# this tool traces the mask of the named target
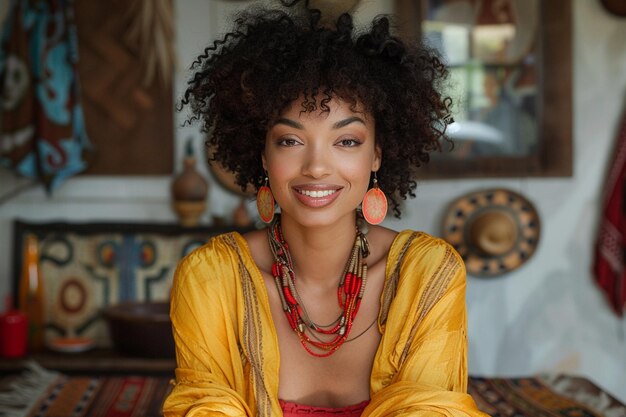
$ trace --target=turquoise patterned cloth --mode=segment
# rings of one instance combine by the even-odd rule
[[[67,178],[87,168],[82,153],[91,146],[86,132],[80,101],[77,67],[78,55],[77,35],[73,19],[73,2],[69,0],[12,0],[10,10],[4,25],[0,50],[0,163],[22,176],[36,179],[44,184],[50,192]]]

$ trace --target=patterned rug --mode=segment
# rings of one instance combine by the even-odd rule
[[[80,417],[84,416],[95,417],[124,417],[157,416],[162,415],[161,410],[162,402],[170,390],[170,386],[167,378],[149,377],[102,377],[98,378],[82,377],[64,377],[58,379],[48,394],[33,410],[29,417]]]
[[[494,417],[622,417],[626,417],[626,406],[587,379],[578,377],[558,375],[552,376],[517,378],[488,378],[470,377],[468,389],[480,410]]]
[[[163,402],[171,388],[168,377],[124,376],[68,376],[46,370],[32,363],[28,372],[4,386],[4,390],[0,390],[0,417],[150,417],[162,415],[161,409]],[[494,417],[626,417],[626,406],[587,379],[567,376],[508,378],[486,378],[470,377],[469,391],[481,410]]]
[[[164,377],[129,376],[108,376],[104,377],[88,376],[67,376],[32,366],[24,378],[19,378],[10,382],[4,392],[0,393],[0,417],[146,417],[161,416],[162,403],[171,389],[170,378]]]

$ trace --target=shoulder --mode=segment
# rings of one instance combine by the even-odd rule
[[[205,244],[189,253],[179,262],[173,281],[170,300],[170,315],[177,339],[177,348],[182,349],[192,346],[199,351],[210,351],[205,340],[216,340],[236,328],[238,314],[241,308],[238,303],[242,279],[238,250],[240,238],[237,233],[228,233],[213,237]],[[180,344],[181,339],[188,341]]]
[[[174,277],[173,290],[174,291],[183,286],[214,283],[217,281],[234,281],[230,277],[237,273],[239,266],[242,262],[242,246],[245,245],[242,237],[237,233],[233,232],[219,235],[212,237],[207,243],[191,252],[181,259],[179,263]]]
[[[455,293],[458,289],[463,294],[465,286],[465,269],[462,259],[452,246],[444,240],[425,233],[411,230],[402,230],[397,236],[390,250],[389,255],[385,285],[383,289],[381,309],[381,324],[384,326],[394,304],[397,310],[408,314],[416,305],[420,307],[420,311],[426,312],[439,300],[447,294]],[[392,315],[397,318],[403,315]]]
[[[270,275],[273,261],[273,257],[270,251],[267,238],[267,229],[259,229],[261,230],[256,230],[245,233],[242,237],[245,241],[249,250],[250,257],[256,266],[262,271]]]
[[[453,282],[464,285],[465,281],[465,268],[462,258],[454,248],[449,243],[442,239],[425,233],[411,230],[404,230],[398,234],[390,250],[388,263],[387,276],[400,282],[404,281],[407,285],[416,286],[427,286],[434,281],[439,285],[449,286]]]
[[[442,239],[423,232],[410,230],[402,230],[397,236],[390,250],[390,263],[400,266],[407,264],[414,266],[418,264],[425,268],[432,267],[436,268],[442,263],[448,264],[452,267],[464,267],[463,260],[456,250],[449,243]]]
[[[179,264],[179,268],[196,268],[208,264],[220,263],[225,258],[230,259],[237,255],[240,248],[241,243],[239,235],[234,232],[217,235],[212,237],[203,245],[195,249],[180,260]]]

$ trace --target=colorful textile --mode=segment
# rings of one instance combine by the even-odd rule
[[[152,417],[161,415],[161,409],[163,400],[171,389],[168,378],[123,376],[119,377],[60,376],[49,388],[45,395],[34,405],[27,417]]]
[[[626,407],[584,378],[561,376],[549,378],[539,377],[515,378],[485,378],[471,377],[468,390],[480,409],[494,417],[522,416],[545,417],[598,417],[621,416],[626,415]],[[568,387],[567,395],[558,391],[564,386]],[[591,403],[595,408],[582,402]]]
[[[4,28],[0,50],[0,96],[2,100],[0,131],[0,164],[12,169],[19,175],[39,180],[51,191],[65,179],[85,169],[86,165],[82,158],[83,152],[89,144],[80,104],[77,71],[78,50],[73,15],[73,5],[71,0],[51,0],[43,1],[13,0]]]
[[[279,354],[265,282],[249,251],[245,239],[237,232],[214,237],[207,245],[194,251],[179,264],[172,289],[171,314],[177,351],[176,385],[164,405],[164,415],[172,417],[188,415],[255,416],[263,417],[280,416],[282,411],[278,400]],[[371,402],[364,410],[363,417],[401,416],[484,416],[467,393],[465,273],[461,259],[448,243],[424,234],[406,230],[398,234],[390,249],[386,266],[386,278],[381,300],[378,322],[381,340],[374,360],[370,383]]]
[[[110,337],[101,314],[101,308],[124,301],[164,301],[168,299],[176,264],[187,254],[206,243],[211,236],[224,232],[223,228],[204,227],[188,228],[165,224],[131,223],[33,223],[15,222],[16,246],[21,248],[25,235],[32,233],[38,236],[40,244],[40,271],[45,280],[44,297],[46,329],[45,333],[46,341],[60,337],[80,336],[94,339],[98,346],[110,346]],[[16,251],[14,285],[14,292],[17,297],[20,266],[22,265],[21,252]]]
[[[622,118],[613,154],[614,158],[604,186],[604,195],[600,227],[595,252],[595,260],[593,268],[595,280],[607,298],[610,305],[617,315],[622,316],[626,303],[626,281],[624,263],[624,252],[626,248],[626,137],[626,111]]]

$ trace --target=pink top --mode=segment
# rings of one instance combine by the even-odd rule
[[[359,417],[362,413],[364,409],[369,403],[369,401],[364,401],[354,405],[343,407],[322,407],[302,405],[296,403],[279,400],[280,405],[283,412],[284,417],[301,417],[304,415],[312,414],[316,417]]]

